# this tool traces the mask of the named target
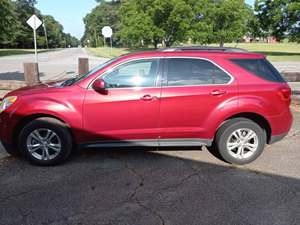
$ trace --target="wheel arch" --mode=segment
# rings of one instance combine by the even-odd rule
[[[258,124],[264,131],[265,129],[267,139],[267,143],[269,144],[271,139],[272,130],[271,126],[269,122],[265,117],[260,114],[253,112],[242,112],[235,114],[228,117],[218,126],[216,133],[222,125],[228,121],[235,118],[245,118],[249,119],[254,122]]]
[[[37,113],[35,114],[28,115],[24,117],[19,121],[18,122],[14,128],[12,134],[12,140],[18,140],[18,137],[21,131],[24,127],[25,125],[34,120],[40,118],[50,118],[55,119],[65,124],[71,135],[74,143],[76,145],[75,136],[70,126],[67,122],[60,118],[56,116],[49,114],[41,113]]]

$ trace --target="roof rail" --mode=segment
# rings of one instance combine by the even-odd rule
[[[222,47],[218,47],[202,46],[184,46],[180,47],[163,48],[158,50],[159,51],[166,52],[183,51],[204,51],[227,52],[248,52],[247,50],[239,48]]]

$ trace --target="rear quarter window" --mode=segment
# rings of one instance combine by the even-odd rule
[[[282,83],[286,82],[281,75],[277,70],[268,60],[264,59],[231,59],[232,62],[237,65],[257,76],[265,80]]]

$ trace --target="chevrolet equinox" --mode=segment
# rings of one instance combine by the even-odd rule
[[[240,49],[222,48],[177,47],[155,51],[132,53],[110,60],[84,75],[67,80],[18,89],[7,94],[2,100],[0,110],[0,139],[7,152],[14,154],[20,153],[33,164],[42,165],[54,165],[64,162],[70,155],[73,149],[79,147],[114,147],[153,146],[157,147],[174,146],[206,146],[217,151],[218,155],[226,162],[236,164],[246,164],[254,160],[262,153],[265,146],[281,139],[288,133],[292,123],[292,115],[289,107],[291,100],[291,89],[279,73],[267,60],[264,55],[246,52]]]

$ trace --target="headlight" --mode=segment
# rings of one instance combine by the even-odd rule
[[[15,96],[11,96],[4,98],[2,102],[0,102],[0,113],[1,113],[12,105],[17,99],[17,97]]]

